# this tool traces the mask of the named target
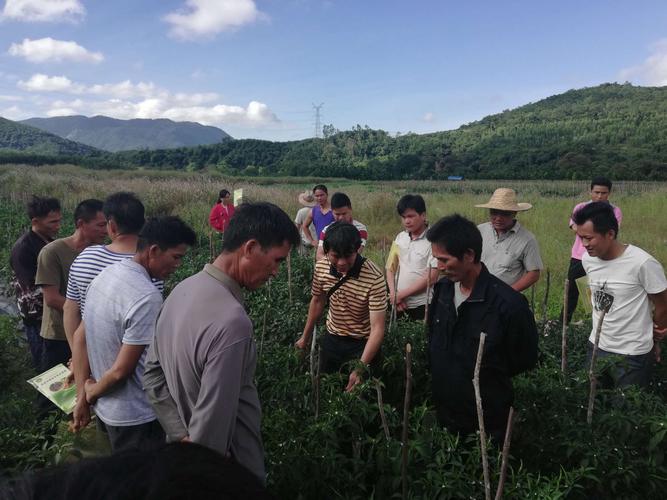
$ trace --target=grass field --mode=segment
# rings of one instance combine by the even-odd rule
[[[325,179],[330,194],[339,190],[347,193],[352,200],[355,217],[366,224],[369,230],[368,256],[379,264],[383,262],[393,239],[401,228],[395,205],[401,195],[408,193],[422,193],[427,203],[429,221],[435,221],[442,216],[457,212],[478,223],[486,221],[487,211],[473,205],[486,202],[496,187],[510,187],[516,190],[520,200],[532,203],[535,208],[519,215],[519,221],[537,236],[544,263],[551,276],[547,314],[556,315],[561,306],[563,286],[574,236],[568,227],[568,219],[575,204],[588,198],[588,184],[584,181],[467,181],[460,182],[432,181],[353,182],[336,179]],[[22,204],[33,194],[57,196],[69,213],[80,200],[90,197],[103,198],[114,191],[131,190],[142,198],[150,215],[170,213],[180,215],[201,235],[209,234],[207,216],[220,188],[243,188],[245,200],[274,202],[293,215],[298,209],[297,194],[322,180],[293,178],[225,179],[216,174],[209,175],[162,171],[92,171],[70,166],[43,167],[1,166],[0,171],[0,198],[13,204]],[[667,262],[667,183],[633,182],[617,182],[612,193],[612,201],[622,208],[624,217],[620,233],[621,240],[642,247],[663,263]],[[546,271],[534,290],[537,315],[541,317],[546,285]],[[21,212],[16,212],[17,219],[6,222],[13,227],[27,226],[27,222]],[[12,238],[15,230],[3,231],[3,238]],[[581,318],[584,313],[579,309],[575,318]],[[12,243],[4,240],[3,247]],[[531,299],[533,291],[526,293]]]

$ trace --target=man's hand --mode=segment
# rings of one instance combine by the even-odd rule
[[[653,351],[656,363],[660,363],[661,361],[661,347],[659,342],[655,342],[654,344]]]
[[[309,339],[304,335],[306,334],[302,334],[302,335],[294,344],[296,349],[300,350],[304,350],[308,349],[309,345]]]
[[[349,378],[348,383],[345,389],[345,392],[351,392],[357,385],[361,383],[362,379],[357,370],[353,370],[350,374]]]
[[[64,384],[65,382],[65,387],[69,387],[70,386],[74,383],[75,379],[74,374],[72,367],[72,359],[70,358],[67,363],[67,367],[70,371],[70,372],[66,378]]]
[[[72,432],[77,432],[81,430],[87,426],[91,422],[90,408],[88,404],[85,400],[78,400],[73,411],[73,419],[69,425],[69,430]]]
[[[85,381],[84,385],[85,397],[87,404],[94,404],[97,398],[95,391],[97,383],[95,379],[90,378]]]
[[[653,328],[653,335],[654,341],[658,342],[662,340],[667,334],[667,327],[665,328],[660,328],[656,325],[654,323]]]

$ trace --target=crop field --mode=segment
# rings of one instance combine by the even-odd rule
[[[487,213],[473,205],[486,202],[496,187],[514,187],[520,199],[535,207],[518,218],[536,236],[551,280],[547,298],[546,271],[533,292],[527,292],[541,330],[539,367],[514,379],[517,414],[504,493],[506,498],[661,498],[667,485],[667,371],[665,360],[656,369],[649,390],[599,391],[592,425],[587,425],[588,377],[584,368],[585,346],[591,323],[580,306],[575,317],[584,325],[570,328],[569,372],[560,371],[560,328],[542,319],[555,319],[563,301],[563,288],[573,236],[567,225],[572,206],[587,199],[588,185],[582,181],[353,182],[329,179],[224,178],[217,175],[146,171],[92,171],[69,166],[46,167],[4,166],[0,168],[0,278],[7,283],[9,248],[28,224],[22,206],[32,194],[56,196],[63,202],[65,220],[69,218],[76,203],[87,197],[103,198],[115,191],[130,190],[142,197],[149,215],[177,214],[193,226],[200,241],[167,284],[167,291],[182,279],[198,271],[211,257],[211,247],[220,243],[209,235],[207,216],[220,188],[243,188],[245,200],[275,202],[293,216],[298,211],[297,194],[323,180],[331,193],[341,190],[351,197],[355,217],[369,227],[367,255],[381,267],[400,225],[394,205],[404,193],[419,193],[425,197],[430,222],[455,211],[482,223]],[[405,482],[407,498],[484,498],[484,485],[478,440],[451,435],[436,425],[430,398],[430,380],[426,362],[424,326],[420,323],[401,322],[385,335],[383,368],[352,394],[343,394],[344,376],[311,377],[308,357],[300,358],[292,347],[306,319],[312,261],[292,253],[290,273],[285,266],[272,282],[247,297],[258,348],[257,384],[263,409],[263,433],[270,491],[284,499],[337,498],[401,498]],[[57,416],[38,425],[31,419],[33,394],[23,381],[31,376],[25,346],[21,344],[15,320],[0,316],[0,383],[4,389],[0,394],[0,468],[7,474],[77,459],[88,438],[70,435]],[[643,248],[667,264],[667,183],[618,182],[610,199],[624,210],[620,238]],[[407,418],[408,441],[402,442],[407,342],[412,345],[412,393]],[[500,452],[490,447],[491,482],[494,492],[499,479]],[[60,426],[55,439],[46,438],[48,425]],[[402,472],[402,451],[407,448],[407,467]],[[71,221],[60,232],[69,235]]]

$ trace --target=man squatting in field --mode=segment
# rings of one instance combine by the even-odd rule
[[[426,205],[422,196],[409,194],[402,197],[397,204],[397,208],[404,230],[397,235],[392,245],[390,256],[395,254],[396,258],[390,257],[387,262],[386,273],[391,302],[397,309],[399,317],[406,315],[413,320],[423,320],[425,315],[425,306],[430,300],[430,292],[427,296],[427,288],[429,283],[434,284],[438,277],[437,262],[432,258],[431,244],[426,238],[426,231],[428,227],[426,220]],[[398,272],[397,290],[395,287],[395,276]],[[394,268],[397,259],[399,268]]]
[[[620,229],[622,218],[622,213],[620,208],[611,204],[608,200],[612,187],[612,181],[603,177],[596,177],[591,182],[590,201],[577,204],[573,210],[569,222],[569,228],[575,232],[575,240],[572,247],[571,256],[568,272],[568,278],[569,282],[567,308],[567,316],[566,321],[569,324],[577,306],[579,295],[579,291],[576,284],[576,280],[586,275],[582,263],[582,258],[586,251],[580,237],[576,234],[577,226],[574,220],[575,214],[581,209],[592,202],[608,202],[612,207]],[[561,310],[560,319],[563,316]]]
[[[525,297],[500,279],[492,275],[480,259],[482,251],[482,236],[474,223],[456,214],[441,219],[427,231],[427,238],[431,242],[433,257],[437,258],[439,270],[446,274],[435,286],[428,321],[428,346],[432,380],[432,393],[439,422],[451,431],[466,434],[475,432],[478,426],[474,390],[472,382],[481,332],[486,332],[486,338],[480,374],[480,384],[484,409],[485,429],[496,443],[502,443],[509,409],[513,401],[512,377],[530,369],[536,364],[538,336],[534,318]]]
[[[166,216],[147,220],[139,236],[136,254],[107,267],[94,278],[87,290],[87,300],[83,318],[85,326],[84,335],[92,376],[84,384],[86,402],[94,406],[99,425],[107,432],[112,450],[156,448],[164,444],[165,435],[142,387],[146,349],[153,341],[156,319],[163,301],[161,293],[151,280],[168,278],[180,265],[187,249],[195,244],[196,236],[192,229],[177,217]]]
[[[618,218],[612,206],[602,200],[588,204],[576,212],[573,219],[585,250],[582,260],[583,267],[588,277],[594,306],[592,330],[589,340],[588,351],[590,357],[602,309],[612,303],[604,318],[599,341],[598,357],[611,358],[602,380],[605,385],[621,387],[633,384],[645,387],[650,381],[654,358],[659,361],[660,355],[660,342],[667,332],[667,280],[663,269],[659,262],[645,251],[633,245],[621,243],[618,239]],[[651,305],[656,308],[651,314]]]
[[[245,467],[264,484],[266,480],[263,448],[260,431],[261,409],[254,378],[257,356],[252,324],[245,310],[242,288],[254,291],[276,274],[292,248],[300,243],[299,232],[288,215],[275,205],[268,203],[242,204],[231,219],[225,231],[221,253],[212,264],[206,264],[203,270],[178,284],[165,301],[157,321],[154,341],[149,349],[144,377],[144,387],[169,441],[188,440],[214,449]]]
[[[302,335],[295,344],[298,349],[307,349],[313,330],[328,301],[329,309],[326,324],[327,331],[321,342],[320,369],[322,373],[338,372],[347,361],[358,360],[366,366],[377,365],[381,346],[384,337],[385,315],[387,304],[386,282],[382,272],[374,263],[359,254],[362,239],[356,227],[347,222],[339,221],[329,226],[323,238],[323,250],[326,257],[316,263],[312,285],[312,295],[307,318]],[[350,391],[361,381],[361,370],[355,367],[350,373],[346,391]]]
[[[10,266],[13,272],[12,284],[17,298],[17,306],[24,325],[24,329],[31,355],[33,368],[38,371],[41,367],[42,348],[43,342],[40,334],[43,311],[43,295],[40,287],[35,286],[35,280],[38,256],[42,248],[54,239],[59,231],[62,219],[60,203],[56,198],[42,198],[35,195],[27,205],[27,213],[32,227],[27,231],[16,241],[11,250],[10,259]]]

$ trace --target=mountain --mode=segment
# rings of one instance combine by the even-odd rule
[[[53,134],[48,133],[33,127],[16,122],[0,117],[0,152],[7,153],[12,153],[19,152],[37,155],[64,156],[79,156],[98,155],[100,151],[88,146],[69,140],[64,139]]]
[[[108,151],[118,151],[144,149],[165,149],[219,143],[232,138],[221,129],[192,122],[176,122],[166,119],[142,119],[120,120],[102,116],[87,117],[83,116],[65,116],[48,118],[31,118],[21,122],[67,139]]]
[[[398,136],[358,125],[350,131],[339,131],[329,124],[323,128],[325,138],[280,143],[254,140],[234,140],[217,145],[173,150],[123,153],[120,160],[127,165],[160,168],[193,169],[213,167],[224,173],[238,175],[285,175],[343,177],[362,179],[432,179],[460,176],[471,178],[536,179],[582,179],[597,175],[608,175],[618,179],[667,179],[667,87],[636,87],[629,84],[605,84],[595,87],[573,90],[530,104],[487,117],[454,130],[421,135],[410,133]]]

